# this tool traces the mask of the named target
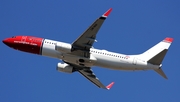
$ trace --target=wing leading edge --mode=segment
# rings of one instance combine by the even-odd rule
[[[73,49],[75,51],[79,50],[84,51],[84,53],[88,52],[92,46],[93,44],[96,40],[96,35],[102,25],[104,21],[108,16],[112,10],[112,8],[111,8],[108,10],[93,23],[83,34],[72,43]],[[85,57],[89,57],[88,55],[89,53],[87,54],[83,54],[88,56],[84,56]],[[77,53],[75,54],[81,56],[81,54],[77,54]]]

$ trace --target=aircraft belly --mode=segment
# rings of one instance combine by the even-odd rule
[[[95,59],[92,55],[90,58],[81,57],[76,55],[66,54],[62,54],[63,57],[60,59],[63,59],[65,61],[76,65],[89,67],[93,66],[96,61],[96,57]]]

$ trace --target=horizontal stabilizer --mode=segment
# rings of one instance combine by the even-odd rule
[[[166,49],[165,49],[159,53],[149,60],[148,63],[154,64],[155,65],[160,65],[162,62],[168,50]]]
[[[169,79],[167,77],[161,68],[153,70],[158,73],[160,75],[166,79]]]

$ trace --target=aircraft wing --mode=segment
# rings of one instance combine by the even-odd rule
[[[93,83],[100,88],[108,89],[109,90],[112,86],[114,83],[115,82],[110,83],[108,86],[104,86],[95,75],[91,69],[92,68],[87,67],[83,68],[77,71],[80,73],[89,80]]]
[[[74,50],[76,51],[77,50],[87,51],[88,52],[92,46],[93,44],[96,40],[96,35],[104,21],[110,13],[112,10],[112,8],[111,8],[107,11],[92,24],[81,36],[72,43],[73,49]],[[84,57],[86,57],[85,55]]]

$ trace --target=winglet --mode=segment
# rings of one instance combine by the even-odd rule
[[[105,18],[109,15],[112,10],[112,8],[111,8],[105,12],[102,16],[102,17],[106,17]]]
[[[168,37],[163,40],[163,41],[171,43],[173,42],[173,38],[168,38]]]
[[[110,84],[106,86],[106,87],[109,91],[114,84],[114,82],[111,82]]]

